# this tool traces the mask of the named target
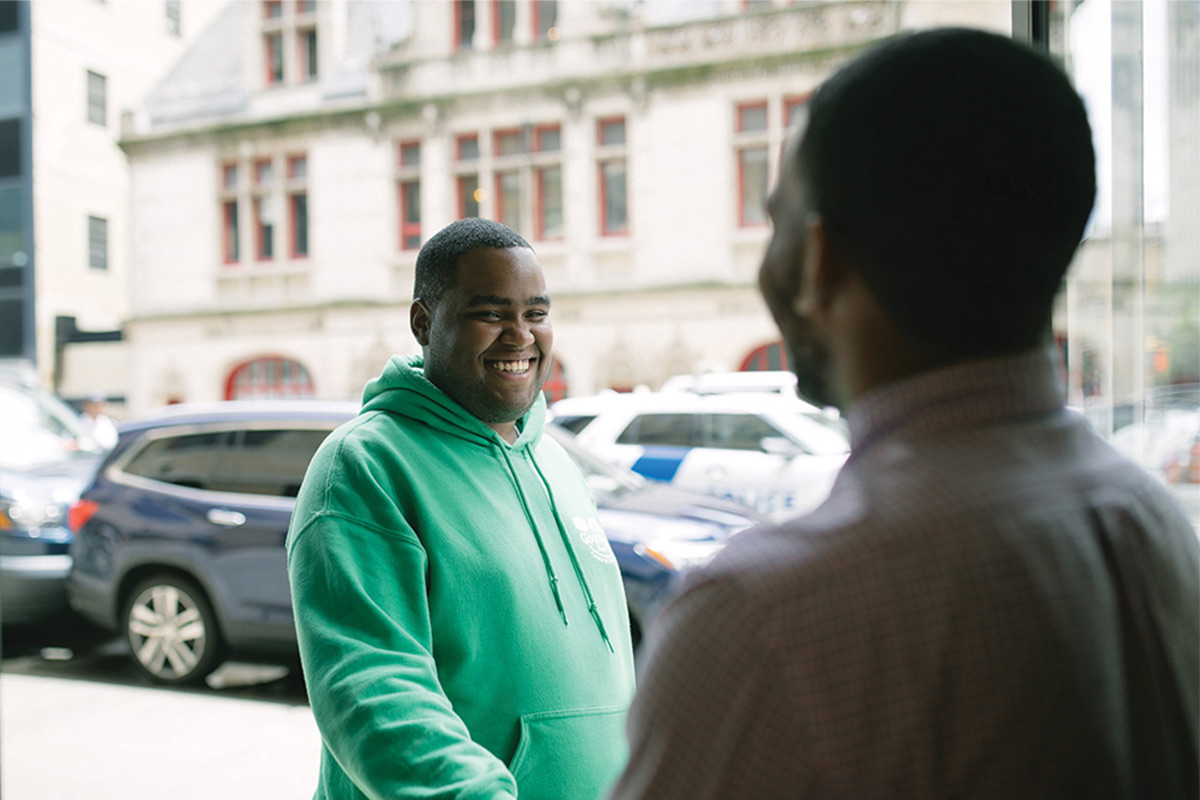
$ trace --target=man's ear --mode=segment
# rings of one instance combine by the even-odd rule
[[[797,315],[811,319],[827,310],[836,292],[844,283],[847,278],[847,265],[830,239],[828,228],[820,215],[810,214],[806,221],[805,253],[800,285],[793,303],[793,310]]]
[[[410,328],[417,342],[423,347],[428,346],[430,339],[430,332],[432,321],[432,313],[424,301],[415,298],[410,307]]]

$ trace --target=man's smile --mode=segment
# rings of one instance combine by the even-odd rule
[[[498,371],[503,373],[515,375],[522,375],[526,374],[530,371],[531,363],[531,358],[527,357],[526,358],[506,360],[504,359],[495,359],[485,360],[485,365],[490,369]]]

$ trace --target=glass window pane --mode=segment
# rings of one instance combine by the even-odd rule
[[[560,150],[561,146],[561,132],[559,127],[555,126],[541,129],[538,131],[537,142],[537,150],[540,152],[556,152]]]
[[[87,114],[89,122],[101,125],[107,125],[106,80],[105,76],[88,70],[87,75],[87,89],[88,101]]]
[[[763,104],[740,106],[738,110],[738,125],[737,130],[742,132],[761,131],[767,130],[767,106]]]
[[[600,122],[600,145],[617,145],[625,143],[625,122],[623,118],[618,120],[608,120]]]
[[[89,267],[93,269],[107,270],[108,266],[107,255],[107,220],[103,218],[88,216],[88,237]]]
[[[460,176],[458,180],[459,190],[459,218],[475,217],[479,216],[480,195],[478,179],[477,175]]]
[[[224,437],[224,433],[199,433],[160,438],[151,442],[136,455],[123,471],[132,475],[175,485],[208,490]]]
[[[707,415],[707,430],[706,445],[716,448],[757,451],[762,451],[761,440],[768,437],[778,437],[783,435],[769,424],[753,414],[728,413]]]
[[[626,187],[626,170],[624,161],[611,161],[602,164],[602,177],[604,193],[604,232],[609,233],[623,232],[627,226]]]
[[[280,429],[276,430],[249,430],[242,432],[240,444],[235,451],[236,457],[225,461],[226,468],[213,475],[209,488],[216,491],[284,497],[296,497],[309,461],[329,431],[304,429],[298,430]]]
[[[636,417],[618,437],[616,441],[620,444],[628,444],[690,447],[696,444],[693,433],[694,425],[699,416],[691,414],[646,414]]]
[[[498,0],[496,9],[497,19],[496,37],[497,41],[503,43],[512,42],[516,18],[516,0]]]
[[[739,150],[739,168],[741,225],[765,224],[767,220],[766,206],[767,192],[767,171],[768,163],[767,148],[747,148]]]
[[[306,256],[308,252],[308,229],[307,194],[295,194],[291,196],[293,231],[293,256]]]
[[[539,200],[539,236],[544,239],[557,238],[563,236],[563,214],[562,171],[559,166],[538,169],[537,173]]]
[[[521,212],[521,196],[520,175],[516,172],[505,172],[497,175],[497,185],[499,197],[498,221],[516,230],[520,231],[522,227]]]

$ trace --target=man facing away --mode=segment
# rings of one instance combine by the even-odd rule
[[[1082,419],[1064,409],[1048,342],[1054,296],[1081,237],[1094,199],[1094,156],[1084,106],[1053,63],[1009,39],[976,31],[938,30],[892,39],[852,61],[816,91],[803,135],[790,143],[770,207],[775,229],[760,271],[760,288],[795,361],[800,386],[812,398],[847,410],[853,450],[826,503],[809,516],[743,534],[689,581],[651,632],[629,723],[631,760],[613,798],[735,798],[1195,798],[1200,657],[1200,565],[1196,533],[1163,488],[1092,434]]]
[[[551,366],[550,300],[535,253],[519,235],[496,222],[467,218],[433,235],[418,255],[410,325],[424,355],[392,358],[380,376],[366,385],[361,414],[335,431],[317,452],[300,491],[287,543],[300,651],[312,709],[323,741],[318,798],[462,798],[583,799],[602,796],[625,762],[624,716],[633,691],[633,665],[628,616],[618,567],[602,533],[589,489],[561,446],[542,434],[546,411],[541,389]]]

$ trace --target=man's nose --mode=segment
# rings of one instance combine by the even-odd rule
[[[535,341],[529,321],[522,318],[518,318],[505,325],[501,335],[501,340],[506,344],[517,346],[527,346],[531,344]]]

